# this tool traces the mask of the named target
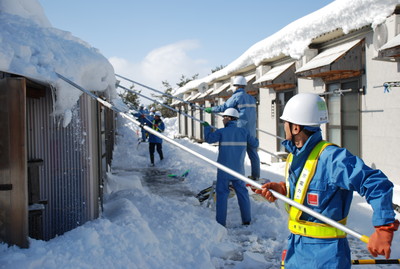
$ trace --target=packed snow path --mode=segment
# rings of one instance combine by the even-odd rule
[[[258,234],[252,230],[249,226],[243,226],[238,222],[227,229],[227,241],[213,247],[214,261],[216,268],[234,268],[246,259],[246,267],[252,264],[256,267],[276,268],[280,264],[279,256],[274,254],[268,255],[266,246],[270,240],[276,241],[276,238],[272,238],[268,235]],[[207,200],[200,205],[194,198],[197,193],[191,190],[186,180],[168,177],[169,174],[175,174],[179,172],[169,169],[155,166],[157,167],[138,167],[134,168],[113,170],[112,174],[115,175],[134,178],[134,176],[139,176],[142,184],[144,188],[148,189],[150,193],[163,199],[170,199],[182,203],[186,203],[204,208],[210,213],[203,217],[208,219],[214,222],[215,210],[215,204],[211,202],[207,208]],[[228,214],[237,215],[238,211],[236,198],[235,196],[230,199],[230,207],[233,207]],[[142,143],[140,147],[147,147],[147,143]],[[268,266],[267,260],[275,265]]]

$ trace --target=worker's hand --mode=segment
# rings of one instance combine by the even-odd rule
[[[153,127],[158,128],[158,124],[153,124]]]
[[[211,125],[207,122],[205,121],[201,124],[205,127],[207,127]]]
[[[377,226],[375,228],[375,232],[370,236],[368,244],[368,249],[372,256],[376,257],[379,255],[384,255],[386,259],[390,259],[391,248],[391,244],[393,237],[393,232],[398,230],[399,225],[399,221],[395,219],[395,222],[387,225]]]
[[[286,195],[287,193],[286,186],[285,182],[269,182],[261,186],[264,189],[258,189],[257,188],[256,193],[260,194],[266,198],[269,202],[275,202],[277,198],[273,196],[273,194],[268,190],[270,189],[275,191],[283,195]]]
[[[208,107],[203,110],[207,113],[212,113],[212,108],[210,107]]]
[[[140,117],[143,118],[146,116],[143,114],[141,114]]]

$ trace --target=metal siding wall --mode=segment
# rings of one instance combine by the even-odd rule
[[[27,98],[27,131],[28,159],[43,159],[44,163],[40,170],[41,192],[41,200],[49,200],[45,208],[43,218],[43,239],[47,240],[64,233],[90,220],[90,213],[91,207],[96,206],[90,199],[90,185],[91,173],[89,157],[94,159],[98,157],[89,155],[89,146],[90,138],[88,128],[90,120],[88,110],[91,103],[79,101],[79,106],[74,108],[72,120],[68,126],[64,128],[61,119],[52,116],[53,108],[53,102],[50,90],[46,92],[46,97],[38,99]]]

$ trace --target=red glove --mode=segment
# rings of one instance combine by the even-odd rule
[[[257,188],[256,193],[260,194],[266,198],[269,202],[275,202],[277,198],[273,196],[273,194],[268,190],[270,189],[275,191],[281,194],[286,196],[287,193],[286,186],[285,182],[278,182],[280,183],[274,182],[269,182],[263,185],[262,186],[263,190],[258,189]]]
[[[153,127],[158,128],[158,124],[153,124]]]
[[[143,118],[146,116],[142,114],[141,113],[140,117]]]
[[[391,248],[391,244],[393,237],[393,232],[398,230],[399,225],[399,221],[395,219],[395,222],[387,225],[377,226],[375,226],[375,232],[370,236],[368,244],[368,249],[372,256],[376,257],[379,255],[383,255],[388,259],[390,258]]]

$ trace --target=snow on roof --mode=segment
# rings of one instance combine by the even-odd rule
[[[78,100],[82,92],[62,81],[56,76],[55,72],[59,73],[85,88],[92,91],[106,91],[112,99],[116,97],[115,86],[115,76],[113,67],[99,51],[80,39],[67,32],[52,27],[44,13],[42,8],[37,0],[0,0],[0,39],[1,43],[0,54],[0,71],[18,74],[51,84],[56,90],[56,101],[54,114],[68,114]]]
[[[203,78],[189,82],[183,87],[176,90],[174,94],[179,94],[196,87],[203,82],[208,83],[241,70],[246,67],[253,65],[257,66],[263,61],[283,54],[291,57],[294,59],[300,59],[314,38],[339,28],[342,29],[345,34],[368,25],[374,27],[384,22],[387,17],[392,14],[396,6],[400,4],[400,0],[356,0],[352,1],[344,0],[337,0],[316,11],[293,22],[274,34],[255,44],[234,61],[224,68]]]
[[[260,82],[270,81],[275,79],[279,76],[295,63],[296,62],[289,62],[289,63],[274,67],[265,74],[255,81],[253,84],[262,83]]]
[[[396,36],[390,40],[379,49],[381,51],[387,49],[393,48],[399,46],[400,46],[400,34]]]
[[[362,41],[360,40],[362,39],[357,39],[334,47],[326,50],[322,52],[316,56],[303,66],[296,71],[296,73],[298,73],[313,69],[327,65],[328,65],[335,61],[348,51]]]

